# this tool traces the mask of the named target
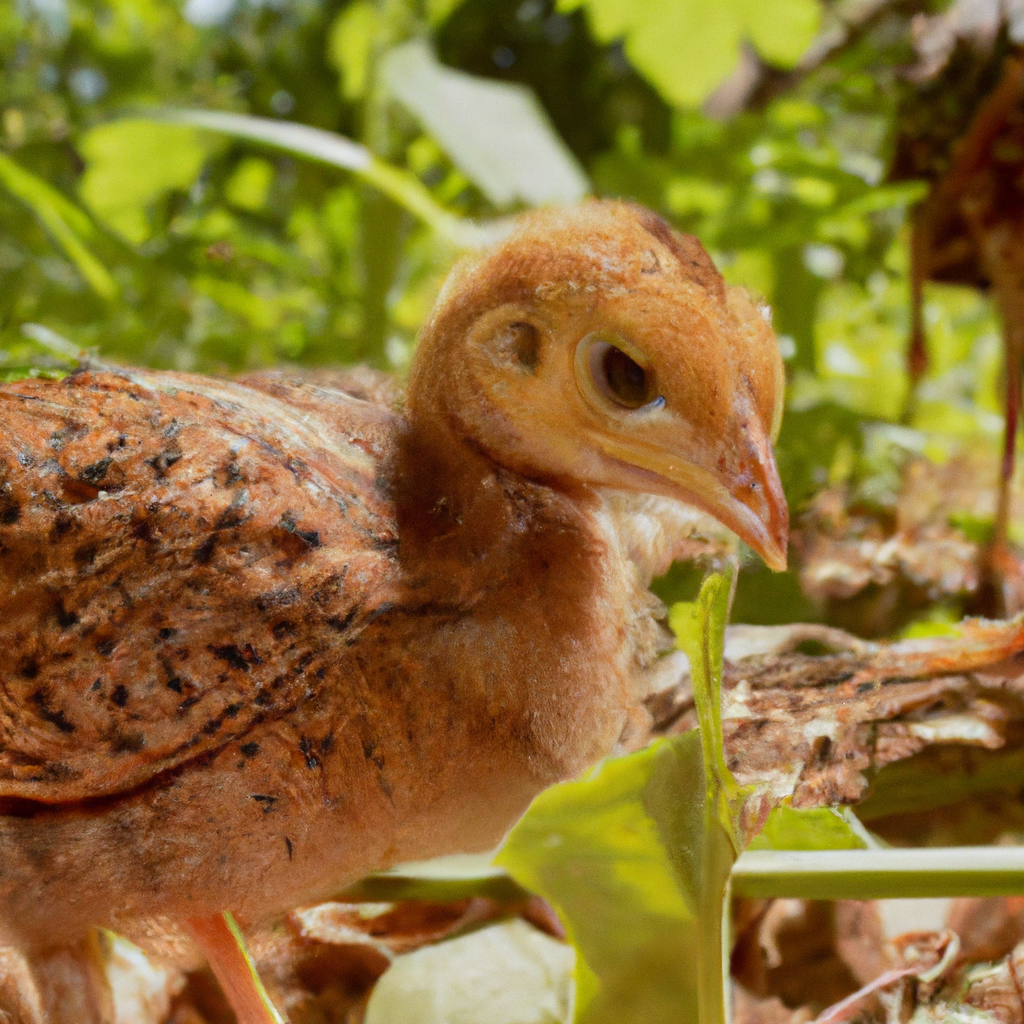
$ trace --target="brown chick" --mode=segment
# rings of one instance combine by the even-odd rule
[[[595,202],[525,215],[509,239],[453,271],[422,334],[405,394],[365,373],[310,381],[263,374],[236,382],[150,371],[81,371],[59,382],[33,380],[0,386],[0,945],[34,962],[81,942],[96,925],[111,928],[152,949],[155,935],[202,929],[224,909],[249,928],[395,862],[492,847],[542,787],[573,776],[612,750],[636,713],[668,638],[647,584],[668,565],[691,505],[719,519],[778,569],[784,565],[789,517],[771,449],[782,407],[783,375],[777,345],[763,313],[740,290],[727,288],[699,243],[633,204]]]

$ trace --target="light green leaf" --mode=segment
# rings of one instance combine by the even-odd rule
[[[93,225],[86,214],[45,181],[25,169],[5,155],[0,154],[0,185],[26,205],[72,261],[88,284],[103,298],[112,300],[118,293],[117,285],[109,273],[81,239],[93,234]]]
[[[573,998],[572,971],[574,956],[572,948],[546,935],[518,918],[398,957],[375,985],[366,1008],[365,1024],[567,1024],[571,1020]]]
[[[373,50],[381,34],[383,20],[377,5],[370,0],[357,0],[343,9],[332,24],[328,38],[328,58],[341,75],[341,93],[346,100],[353,101],[361,99],[366,94]]]
[[[496,206],[504,206],[520,201],[533,205],[576,202],[588,193],[589,185],[582,169],[555,131],[534,93],[525,86],[480,78],[441,65],[424,42],[416,40],[391,50],[382,63],[382,77],[393,96],[411,112],[458,166]]]
[[[195,182],[211,150],[211,143],[192,127],[139,119],[130,119],[104,124],[90,130],[81,139],[79,149],[88,164],[80,185],[82,199],[98,219],[131,243],[137,245],[146,241],[152,232],[147,213],[150,204],[172,190],[189,190]]]
[[[607,761],[582,780],[553,787],[539,795],[506,840],[495,860],[525,887],[545,897],[559,913],[577,953],[577,1019],[592,1024],[657,1024],[698,1019],[697,965],[700,954],[699,906],[703,887],[704,776],[699,737],[693,732],[657,743],[633,755]],[[722,852],[725,874],[731,864],[731,847]]]
[[[738,4],[748,40],[767,62],[783,67],[792,67],[798,62],[818,30],[821,13],[817,0],[775,0],[769,4],[762,0],[739,0]]]
[[[669,624],[677,639],[677,646],[686,653],[690,663],[694,698],[699,720],[709,807],[715,807],[721,824],[729,833],[738,852],[739,846],[738,818],[744,795],[726,765],[722,733],[721,694],[725,630],[727,624],[732,583],[732,572],[723,574],[713,573],[704,580],[696,602],[679,602],[669,610]]]
[[[436,28],[443,24],[464,2],[464,0],[427,0],[426,7],[427,18],[432,27]]]
[[[795,65],[811,41],[821,20],[818,0],[716,0],[715,4],[699,0],[646,0],[640,4],[631,0],[559,0],[558,9],[567,11],[582,7],[586,10],[595,37],[604,43],[622,38],[626,54],[640,73],[647,77],[669,102],[687,107],[701,104],[735,68],[743,41],[749,41],[768,62],[787,67]]]
[[[257,212],[265,206],[274,176],[274,168],[268,161],[253,157],[248,157],[241,161],[225,185],[225,196],[232,205],[251,212]]]
[[[862,849],[868,846],[863,834],[863,827],[857,822],[855,826],[841,810],[827,807],[804,809],[796,809],[786,805],[780,805],[771,811],[762,830],[749,845],[748,849],[805,850]]]

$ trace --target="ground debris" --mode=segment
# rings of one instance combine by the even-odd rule
[[[935,603],[975,602],[982,582],[981,562],[993,527],[998,498],[998,477],[991,448],[969,447],[941,465],[924,458],[911,458],[902,467],[900,485],[891,507],[860,501],[854,488],[844,483],[820,491],[795,522],[791,542],[802,591],[822,609],[829,621],[844,624],[863,636],[888,633]],[[1011,590],[1010,601],[1024,608],[1024,578],[1019,553],[1008,547],[1004,572]],[[1018,483],[1011,496],[1010,522],[1020,522],[1024,516],[1024,496]]]
[[[771,801],[791,797],[794,808],[858,803],[881,768],[937,745],[965,745],[993,750],[1005,747],[1014,727],[1024,719],[1024,618],[1005,622],[965,620],[956,636],[875,645],[821,626],[732,627],[727,633],[723,704],[723,729],[727,763],[741,785],[755,785]],[[649,699],[653,735],[682,731],[696,724],[688,675],[674,685]],[[810,639],[833,648],[833,653],[808,655],[794,649]]]

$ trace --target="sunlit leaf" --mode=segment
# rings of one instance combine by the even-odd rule
[[[267,161],[259,158],[249,157],[241,161],[225,185],[225,196],[229,203],[241,209],[253,212],[261,210],[266,204],[274,176],[273,166]]]
[[[699,737],[691,732],[656,744],[636,754],[603,763],[586,778],[549,789],[536,798],[523,819],[513,829],[495,860],[525,887],[544,896],[558,911],[579,954],[576,968],[578,1019],[589,1024],[657,1024],[698,1019],[697,965],[701,935],[698,922],[702,884],[705,779]]]
[[[345,99],[352,101],[362,98],[367,90],[372,53],[382,31],[383,21],[380,8],[369,0],[356,0],[341,11],[331,26],[328,42],[328,56],[341,75],[341,91]]]
[[[558,911],[578,952],[577,975],[578,1020],[591,1024],[696,1020],[709,1024],[724,1020],[722,920],[726,882],[736,854],[731,830],[739,792],[722,759],[720,712],[710,707],[720,696],[722,651],[730,585],[730,577],[714,575],[707,580],[696,603],[675,606],[673,614],[690,653],[695,691],[705,689],[699,700],[701,730],[662,740],[635,754],[603,763],[583,780],[556,786],[541,794],[511,832],[496,859],[523,886],[544,896]]]
[[[147,215],[148,205],[172,190],[188,191],[195,182],[211,150],[211,145],[193,128],[138,119],[128,119],[98,126],[85,133],[79,143],[79,148],[87,163],[87,169],[81,180],[80,191],[83,200],[97,218],[132,244],[140,244],[150,237],[151,229]]]
[[[749,849],[808,850],[861,849],[868,846],[863,834],[863,827],[853,823],[845,814],[837,809],[825,807],[821,808],[798,809],[785,805],[780,805],[771,811],[763,828],[749,845]]]
[[[791,67],[798,62],[818,29],[822,13],[817,0],[786,0],[779,2],[766,3],[762,0],[739,0],[738,5],[748,40],[767,62],[783,67]]]
[[[771,4],[750,0],[720,0],[714,4],[698,0],[650,0],[642,5],[626,0],[559,0],[559,9],[567,11],[582,7],[586,10],[595,36],[604,43],[623,38],[626,53],[638,70],[647,77],[669,102],[692,107],[700,104],[736,68],[742,43],[750,42],[768,62],[785,67],[795,65],[817,31],[821,12],[817,0],[776,0]]]
[[[383,74],[389,90],[427,129],[456,164],[496,206],[506,206],[518,201],[534,204],[577,201],[589,191],[586,176],[556,132],[532,90],[521,85],[485,79],[440,65],[426,44],[415,40],[391,51],[384,61]]]
[[[500,223],[481,225],[465,220],[445,210],[415,176],[374,157],[366,148],[341,135],[307,125],[220,111],[167,108],[153,115],[156,123],[167,122],[192,125],[270,146],[353,172],[422,220],[441,235],[460,247],[472,248],[492,243],[508,231],[508,226]]]

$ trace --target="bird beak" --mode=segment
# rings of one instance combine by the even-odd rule
[[[744,433],[745,451],[739,461],[740,471],[710,472],[681,456],[677,457],[662,449],[622,445],[606,437],[602,447],[625,470],[627,465],[632,469],[630,486],[653,493],[660,493],[688,503],[712,516],[736,534],[758,554],[772,570],[786,570],[789,529],[789,512],[769,438],[752,424]]]
[[[725,488],[728,497],[716,506],[710,502],[706,510],[734,532],[758,554],[772,570],[786,571],[789,530],[789,510],[768,437],[751,438],[752,465],[748,466],[750,475],[734,481],[732,488]]]

